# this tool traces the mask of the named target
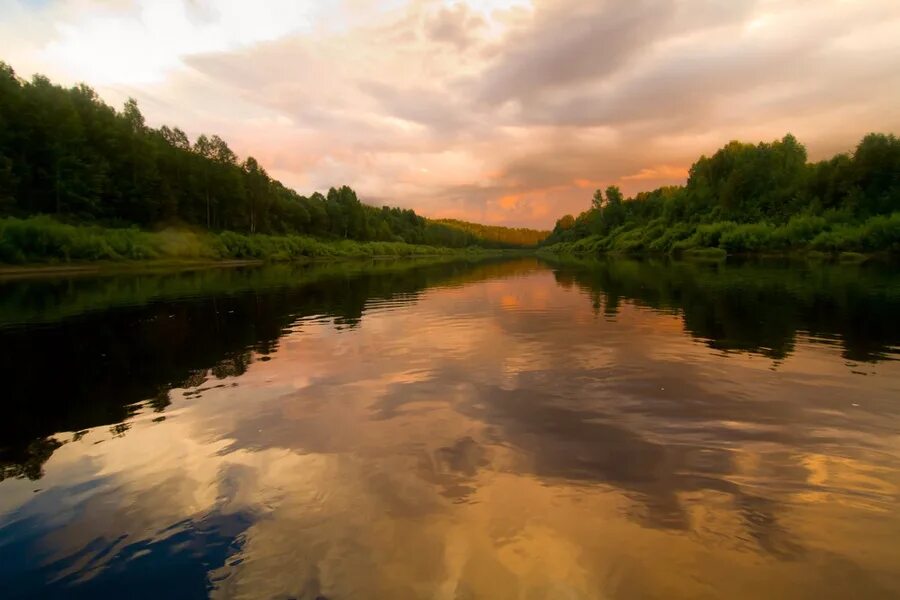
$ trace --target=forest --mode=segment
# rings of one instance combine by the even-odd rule
[[[120,237],[141,238],[137,232],[122,234],[119,229],[154,231],[173,228],[214,234],[216,240],[202,239],[217,250],[230,245],[252,247],[249,254],[265,254],[270,246],[284,246],[284,240],[259,241],[254,236],[305,236],[327,241],[345,240],[455,248],[471,246],[506,248],[537,244],[548,232],[480,226],[463,222],[439,222],[417,215],[414,210],[364,204],[350,187],[340,186],[303,196],[270,177],[263,166],[251,156],[241,160],[220,136],[203,134],[192,142],[182,129],[173,126],[149,127],[135,100],[129,99],[120,112],[108,105],[85,83],[67,89],[38,74],[24,82],[7,64],[0,62],[0,232],[0,261],[17,262],[48,256],[56,258],[113,258],[123,253],[128,258],[141,258],[148,252],[130,250]]]
[[[594,192],[589,208],[576,217],[567,215],[558,220],[551,235],[543,241],[545,251],[553,253],[594,254],[609,252],[677,254],[684,253],[728,254],[801,252],[834,254],[849,253],[900,253],[900,141],[895,135],[874,133],[865,136],[852,152],[839,154],[827,160],[808,162],[806,148],[791,134],[770,143],[751,144],[732,141],[709,157],[703,156],[692,165],[685,185],[658,188],[626,199],[616,185]]]

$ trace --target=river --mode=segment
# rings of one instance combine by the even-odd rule
[[[434,259],[234,268],[107,276],[78,276],[0,281],[0,370],[3,412],[0,427],[0,580],[5,598],[32,597],[421,599],[740,598],[897,598],[900,586],[900,268],[883,265],[835,265],[779,262],[708,263],[618,259],[560,262],[521,258],[481,260]]]

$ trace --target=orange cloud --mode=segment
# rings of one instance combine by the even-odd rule
[[[655,167],[643,168],[637,173],[621,177],[621,180],[627,181],[664,180],[686,179],[688,175],[688,168],[668,165],[660,165]]]
[[[510,210],[515,209],[521,200],[521,196],[517,195],[507,195],[502,197],[497,201],[500,207],[506,210]]]

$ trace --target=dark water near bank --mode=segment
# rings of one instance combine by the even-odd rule
[[[875,265],[698,264],[627,261],[567,264],[517,259],[476,262],[429,261],[209,270],[168,274],[0,282],[0,597],[22,597],[452,599],[687,598],[897,598],[900,589],[900,268]]]

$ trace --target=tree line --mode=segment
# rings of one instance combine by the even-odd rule
[[[900,140],[892,134],[873,133],[865,136],[852,152],[839,154],[828,160],[808,162],[806,148],[791,134],[770,143],[751,144],[732,141],[709,157],[703,156],[691,166],[686,185],[663,187],[626,199],[617,186],[595,191],[589,208],[577,216],[567,215],[558,220],[553,231],[544,243],[563,251],[588,252],[674,252],[711,247],[731,252],[802,249],[836,252],[900,251]]]
[[[243,233],[296,234],[367,241],[383,241],[451,247],[479,246],[510,247],[536,243],[534,236],[524,238],[519,230],[492,229],[490,236],[480,236],[476,226],[459,222],[452,226],[425,218],[408,209],[370,206],[361,202],[355,191],[345,185],[304,197],[268,175],[264,167],[252,156],[241,160],[218,135],[200,135],[193,143],[179,127],[149,128],[135,100],[129,99],[120,112],[109,106],[85,83],[66,89],[37,74],[29,82],[18,78],[11,67],[0,61],[0,216],[26,217],[43,213],[68,222],[149,228],[181,224],[217,231],[234,231]]]
[[[549,235],[549,231],[538,230],[527,228],[516,228],[481,224],[452,219],[438,219],[437,223],[469,233],[479,239],[499,244],[507,244],[513,246],[537,246]]]

